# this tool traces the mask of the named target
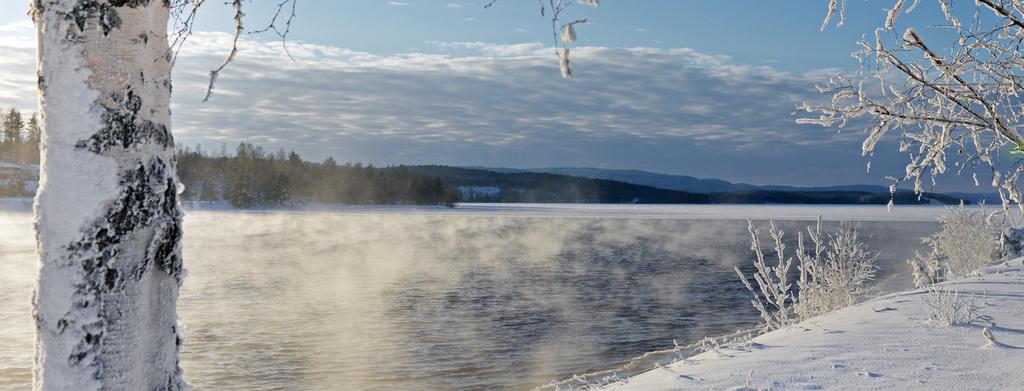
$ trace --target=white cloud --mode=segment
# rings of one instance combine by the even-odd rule
[[[288,44],[296,60],[291,62],[277,42],[242,41],[238,57],[222,74],[210,103],[202,103],[209,71],[220,63],[231,43],[228,34],[199,32],[185,45],[174,71],[173,122],[177,141],[219,149],[219,143],[256,142],[270,148],[294,148],[308,158],[321,159],[331,154],[340,161],[527,166],[581,165],[631,167],[755,182],[793,182],[793,169],[802,170],[800,183],[848,182],[831,176],[865,178],[859,152],[859,133],[840,133],[794,124],[793,107],[802,100],[819,99],[812,85],[827,72],[794,75],[770,67],[735,64],[727,57],[685,49],[574,47],[575,80],[561,80],[553,49],[539,43],[431,42],[437,52],[384,55],[298,42]],[[31,42],[31,28],[7,25],[0,47],[0,106],[34,107],[35,103],[34,48],[17,42]],[[820,157],[824,164],[807,163]],[[885,162],[875,161],[876,172]]]

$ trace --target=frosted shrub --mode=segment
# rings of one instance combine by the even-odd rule
[[[1002,226],[986,219],[984,211],[970,211],[962,203],[959,207],[949,208],[939,219],[941,230],[921,240],[931,248],[931,253],[925,257],[916,253],[914,258],[908,261],[913,269],[916,287],[920,287],[951,279],[967,276],[976,270],[990,265],[992,261],[1002,256],[1001,238],[1003,234]]]
[[[752,248],[756,257],[754,262],[755,270],[753,277],[760,291],[755,290],[746,277],[738,267],[733,268],[745,286],[752,294],[751,302],[761,315],[764,329],[769,330],[778,329],[792,322],[790,308],[794,296],[790,292],[792,285],[788,280],[789,271],[792,264],[792,259],[785,256],[785,245],[782,240],[784,233],[771,221],[770,235],[774,242],[777,261],[774,266],[769,266],[767,262],[758,237],[760,232],[753,224],[748,218],[748,228],[752,241]]]
[[[706,337],[697,342],[693,350],[689,355],[692,356],[708,352],[714,352],[718,353],[722,350],[748,350],[754,344],[753,339],[756,335],[756,329],[750,329],[746,330],[738,330],[734,333],[716,337]],[[678,343],[675,347],[679,348]]]
[[[853,304],[873,278],[876,270],[875,256],[859,238],[855,226],[842,222],[835,232],[827,235],[822,234],[822,224],[820,216],[816,225],[807,229],[808,236],[814,247],[812,252],[806,247],[803,233],[798,233],[798,248],[797,253],[799,277],[795,290],[788,276],[793,260],[785,256],[785,245],[782,239],[784,234],[772,221],[770,234],[774,242],[777,262],[772,266],[768,265],[759,242],[759,232],[748,219],[748,229],[751,234],[752,249],[755,253],[755,271],[753,278],[758,286],[756,290],[738,267],[734,269],[753,297],[751,302],[760,313],[763,321],[762,327],[766,330],[774,330],[791,323],[823,314]]]
[[[926,306],[926,312],[929,320],[944,326],[953,326],[966,325],[979,320],[983,320],[987,318],[978,312],[984,306],[976,301],[973,294],[968,296],[960,294],[958,285],[954,285],[952,288],[929,285],[922,299]]]
[[[1024,255],[1024,227],[1024,221],[1021,221],[1021,215],[1015,214],[1016,218],[1012,222],[1003,224],[1003,231],[1001,239],[1002,250],[1001,257],[1014,258]]]
[[[944,264],[943,257],[933,249],[928,255],[923,255],[919,252],[915,250],[913,259],[906,261],[911,265],[915,287],[919,288],[938,283],[944,280],[945,271],[943,267]]]
[[[835,232],[823,239],[821,231],[821,222],[820,217],[815,229],[808,228],[808,234],[815,247],[813,255],[805,251],[803,236],[799,236],[799,247],[798,254],[800,273],[798,299],[795,306],[798,317],[803,320],[836,310],[853,304],[858,296],[862,294],[867,285],[874,277],[877,268],[875,264],[876,254],[869,252],[865,243],[859,240],[858,232],[854,226],[848,223],[841,223]]]

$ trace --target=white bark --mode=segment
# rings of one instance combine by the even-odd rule
[[[41,268],[34,304],[37,329],[37,340],[34,388],[38,390],[186,390],[178,360],[181,341],[175,306],[183,273],[180,256],[181,214],[178,204],[173,143],[169,130],[170,65],[167,48],[167,0],[34,0],[33,13],[37,28],[40,105],[43,116],[41,179],[35,209]]]

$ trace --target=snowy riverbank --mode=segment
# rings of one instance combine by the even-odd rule
[[[898,390],[1020,390],[1024,380],[1024,259],[1018,258],[980,271],[978,276],[940,284],[940,288],[958,286],[961,295],[974,295],[977,303],[984,303],[979,313],[989,316],[995,324],[991,329],[998,344],[990,344],[982,335],[983,328],[990,325],[989,321],[978,321],[965,326],[946,327],[929,321],[922,297],[927,294],[923,289],[888,295],[760,336],[744,347],[707,352],[608,386],[606,390],[801,390],[823,389]]]

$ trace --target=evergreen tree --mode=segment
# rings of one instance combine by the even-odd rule
[[[3,139],[2,150],[0,150],[0,159],[13,162],[20,162],[20,152],[22,141],[22,132],[25,125],[20,112],[16,109],[12,107],[3,117],[2,126]]]
[[[253,144],[243,143],[237,146],[235,156],[218,155],[214,156],[206,155],[198,146],[193,150],[178,144],[178,175],[185,188],[182,200],[212,201],[223,200],[240,207],[290,205],[310,202],[360,204],[415,204],[448,205],[458,200],[456,194],[445,187],[439,178],[414,172],[405,167],[376,168],[371,165],[353,164],[338,165],[334,158],[327,158],[321,163],[305,162],[295,150],[286,153],[281,149],[271,155]]]
[[[199,200],[204,202],[217,201],[219,198],[215,184],[213,179],[208,178],[208,179],[202,181],[202,184],[199,196]]]
[[[26,125],[26,141],[25,145],[26,153],[25,155],[26,163],[37,164],[40,162],[41,132],[37,114],[33,113],[30,117]]]

